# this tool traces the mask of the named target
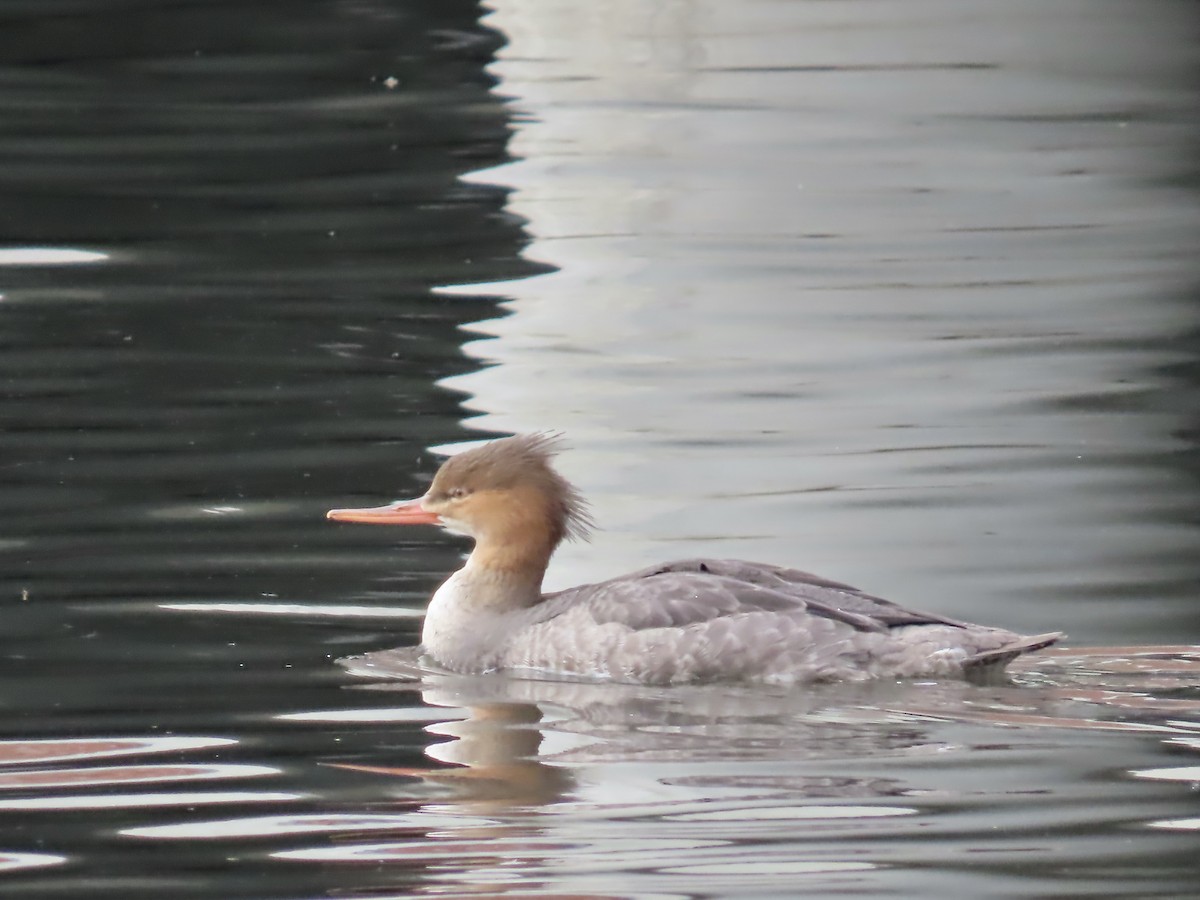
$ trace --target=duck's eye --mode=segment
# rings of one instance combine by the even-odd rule
[[[448,490],[446,493],[447,499],[461,499],[468,495],[469,491],[465,488],[461,487],[456,487]]]

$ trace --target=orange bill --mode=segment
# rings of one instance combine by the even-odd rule
[[[424,497],[406,501],[399,501],[381,507],[336,509],[327,511],[326,518],[336,521],[375,524],[427,524],[438,525],[441,521],[438,515],[428,510],[423,506]]]

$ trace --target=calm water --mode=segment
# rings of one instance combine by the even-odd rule
[[[1197,155],[1200,54],[1192,5],[1164,0],[663,3],[451,2],[129,3],[44,0],[0,9],[0,605],[0,891],[21,897],[630,896],[1191,896],[1198,877],[1200,757],[1200,472]],[[417,680],[383,680],[339,659],[415,641],[423,601],[464,548],[440,533],[332,526],[323,510],[419,493],[446,445],[537,427],[566,430],[573,446],[562,467],[588,493],[605,531],[559,555],[549,581],[557,587],[672,557],[727,554],[800,566],[913,605],[1029,631],[1068,630],[1069,646],[1025,664],[1012,685],[884,684],[783,691],[726,686],[666,690],[414,673]]]

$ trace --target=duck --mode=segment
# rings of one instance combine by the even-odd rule
[[[505,671],[509,675],[661,685],[734,681],[789,685],[829,681],[994,676],[1016,657],[1050,646],[1063,636],[1061,632],[1029,635],[910,609],[847,585],[792,568],[733,559],[694,558],[663,563],[603,581],[544,594],[543,579],[553,553],[564,540],[588,540],[594,526],[585,498],[552,464],[564,445],[558,433],[533,433],[493,440],[447,458],[422,496],[377,507],[332,509],[326,517],[337,522],[435,526],[475,541],[465,563],[432,594],[423,623],[419,653],[439,669],[471,676]]]

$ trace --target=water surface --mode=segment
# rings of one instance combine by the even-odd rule
[[[164,897],[865,895],[1187,897],[1197,880],[1197,551],[1195,14],[1174,2],[787,2],[635,4],[346,2],[145,4],[94,2],[9,4],[0,33],[0,403],[0,604],[0,884],[15,896]],[[1071,644],[1022,667],[1012,685],[870,684],[788,692],[733,686],[656,689],[416,673],[417,681],[383,680],[335,660],[416,641],[423,601],[464,548],[439,533],[333,526],[323,510],[420,493],[445,446],[538,427],[566,430],[573,448],[561,466],[588,493],[604,531],[556,559],[552,587],[607,576],[669,557],[728,555],[800,566],[916,606],[1035,632],[1065,628]]]

